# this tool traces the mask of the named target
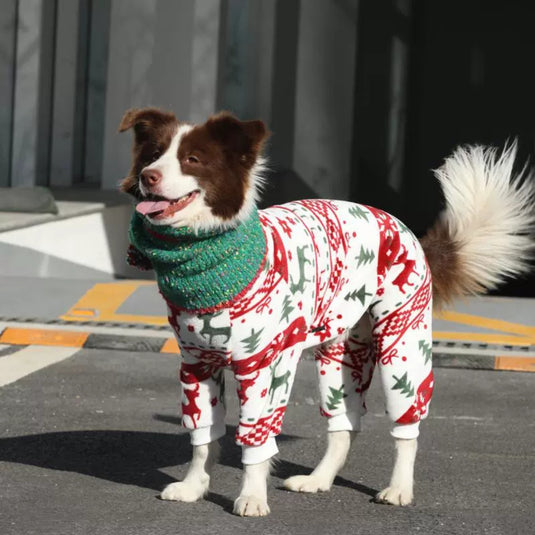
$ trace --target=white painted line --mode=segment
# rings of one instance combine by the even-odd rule
[[[530,350],[526,351],[522,351],[513,345],[511,348],[504,348],[503,346],[488,348],[471,347],[467,348],[458,346],[448,347],[439,345],[441,346],[433,346],[433,353],[445,355],[450,354],[454,356],[462,356],[466,355],[471,356],[484,356],[493,357],[498,355],[501,356],[513,356],[516,358],[526,357],[527,358],[531,358],[535,357],[535,351]],[[466,343],[466,341],[457,343]]]
[[[33,345],[24,348],[17,352],[4,357],[0,359],[0,386],[4,386],[12,383],[28,375],[46,367],[66,359],[70,357],[80,350],[81,348],[44,346]]]

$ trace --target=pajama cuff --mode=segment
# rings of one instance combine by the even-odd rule
[[[247,465],[250,464],[257,464],[269,459],[279,452],[276,442],[276,438],[273,436],[268,438],[266,442],[259,446],[242,446],[242,463]]]
[[[360,413],[350,412],[352,413],[345,413],[333,416],[328,418],[328,432],[343,431],[353,431],[357,432],[360,431],[360,423],[361,417]]]
[[[190,430],[190,439],[192,445],[197,446],[210,443],[217,440],[225,434],[226,430],[225,423],[223,422],[219,422],[213,425]]]
[[[418,437],[419,433],[419,426],[420,422],[415,422],[417,423],[400,425],[395,425],[391,431],[391,435],[396,438],[403,439],[413,439]]]

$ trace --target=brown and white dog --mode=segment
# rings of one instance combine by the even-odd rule
[[[139,210],[155,225],[190,228],[197,231],[232,229],[248,218],[256,206],[264,167],[262,151],[268,130],[261,121],[240,121],[228,113],[217,114],[198,126],[178,121],[172,113],[153,108],[128,110],[120,123],[119,132],[134,128],[133,158],[130,173],[122,182],[121,189],[137,198]],[[458,296],[482,293],[494,287],[506,277],[524,272],[533,251],[534,197],[533,177],[514,176],[513,168],[516,149],[513,144],[498,157],[494,149],[471,147],[458,149],[436,173],[446,197],[446,209],[435,225],[421,241],[432,273],[435,306],[441,306]],[[352,436],[349,430],[329,432],[327,452],[310,476],[295,476],[284,482],[287,489],[304,492],[328,490],[347,456]],[[211,469],[215,461],[216,441],[193,447],[193,459],[183,482],[170,484],[162,493],[162,498],[181,501],[195,501],[208,491]],[[379,501],[399,505],[412,502],[413,468],[416,451],[416,440],[395,439],[397,454],[390,485],[378,495]],[[236,514],[259,517],[268,513],[266,482],[269,471],[269,460],[256,464],[246,464],[242,488],[234,509]]]

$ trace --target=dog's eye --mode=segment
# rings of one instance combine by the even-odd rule
[[[200,163],[198,158],[195,156],[193,155],[191,155],[186,158],[187,163],[194,164]]]
[[[154,151],[150,159],[152,163],[153,162],[156,161],[161,155],[160,151],[159,150],[155,150],[157,151]]]

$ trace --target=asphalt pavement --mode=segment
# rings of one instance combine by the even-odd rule
[[[258,519],[236,517],[230,512],[241,482],[240,451],[232,439],[238,409],[234,387],[228,387],[228,431],[223,443],[223,453],[206,500],[191,504],[161,501],[157,494],[167,483],[183,477],[191,450],[187,435],[180,429],[178,417],[179,389],[177,379],[178,356],[171,353],[55,347],[3,345],[0,349],[0,363],[24,351],[24,361],[46,354],[50,364],[0,388],[0,533],[4,535],[57,534],[239,534],[474,534],[511,535],[532,533],[534,522],[535,425],[533,418],[535,379],[534,373],[436,368],[436,390],[429,419],[423,423],[416,469],[416,505],[404,509],[372,503],[370,498],[388,482],[394,450],[378,380],[372,384],[363,431],[356,440],[350,458],[330,492],[315,495],[293,494],[281,488],[284,477],[311,471],[324,448],[324,422],[318,412],[314,362],[302,360],[279,443],[279,461],[269,485],[270,516]]]

